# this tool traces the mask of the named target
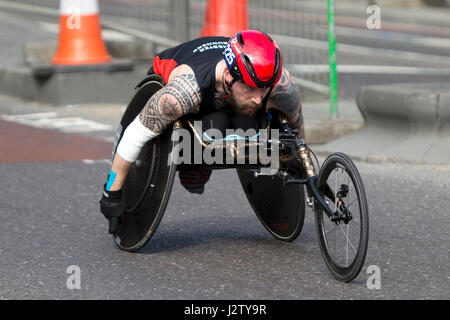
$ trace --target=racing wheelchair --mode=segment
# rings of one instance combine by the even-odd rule
[[[364,263],[368,245],[369,224],[368,215],[368,207],[363,183],[356,167],[350,158],[342,153],[334,153],[327,157],[321,167],[314,154],[304,142],[295,138],[297,133],[289,127],[283,114],[274,111],[265,113],[261,118],[261,127],[267,129],[267,137],[242,138],[239,144],[235,138],[230,144],[230,139],[214,140],[209,139],[193,125],[193,118],[186,116],[177,121],[160,135],[150,141],[143,147],[137,160],[131,168],[121,191],[126,204],[126,211],[116,232],[112,235],[115,243],[121,250],[136,252],[145,246],[155,232],[162,218],[168,203],[177,170],[196,167],[214,169],[235,168],[247,198],[257,216],[265,228],[276,238],[283,241],[294,241],[303,229],[306,205],[314,210],[316,230],[321,253],[327,267],[333,276],[340,281],[349,282],[358,275]],[[214,152],[223,152],[237,160],[232,164],[176,164],[177,153],[173,152],[177,141],[172,137],[181,129],[189,130],[194,144],[199,143],[202,149],[215,148]],[[152,95],[165,85],[164,79],[152,73],[138,84],[135,93],[123,115],[116,135],[111,157],[111,162],[114,157],[117,147],[127,126],[135,119]],[[269,152],[277,155],[276,167],[268,167],[267,160],[263,165],[260,160],[248,161],[250,156],[248,152],[252,146],[264,147]],[[310,155],[314,155],[315,163]]]

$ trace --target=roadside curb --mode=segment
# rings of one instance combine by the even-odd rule
[[[416,84],[404,83],[400,84],[370,86],[362,87],[359,91],[357,97],[357,103],[365,121],[364,129],[317,147],[318,152],[327,153],[335,151],[343,152],[357,159],[370,162],[395,162],[441,164],[450,164],[450,83],[422,83]]]
[[[311,144],[321,144],[329,142],[351,133],[359,130],[363,128],[364,124],[362,120],[356,119],[341,118],[336,120],[316,119],[305,119],[305,127],[306,143]]]
[[[31,67],[18,67],[0,68],[0,89],[3,94],[10,95],[32,101],[51,104],[59,106],[61,105],[91,103],[95,102],[100,103],[128,103],[132,93],[132,88],[144,77],[141,73],[130,71],[104,72],[92,71],[61,73],[53,73],[53,70],[47,70],[41,69],[43,77],[36,77]]]
[[[113,58],[112,62],[103,64],[76,66],[61,66],[52,64],[51,59],[56,49],[56,43],[52,42],[44,43],[27,43],[24,48],[24,61],[23,65],[0,66],[0,93],[38,102],[52,104],[57,106],[73,104],[96,103],[128,103],[133,93],[133,89],[145,76],[145,70],[136,70],[136,64],[145,62],[150,66],[149,57],[155,48],[144,44],[138,41],[109,41],[105,43]]]

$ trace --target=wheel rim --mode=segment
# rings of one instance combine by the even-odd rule
[[[155,163],[155,158],[154,141],[150,141],[145,145],[140,154],[138,159],[129,171],[128,178],[124,187],[128,190],[126,193],[128,206],[126,209],[128,214],[133,214],[140,206],[146,194],[151,182]]]
[[[330,267],[342,275],[346,272],[351,272],[356,264],[364,259],[361,255],[361,250],[365,245],[363,237],[365,220],[363,211],[365,209],[360,201],[361,197],[354,178],[351,173],[348,172],[346,168],[337,163],[320,184],[327,182],[334,194],[336,194],[343,189],[343,185],[348,186],[348,193],[342,199],[352,214],[352,219],[347,225],[343,222],[338,223],[332,222],[321,209],[318,215],[318,222],[320,230],[320,236],[325,249],[323,252],[325,260],[328,262]],[[330,208],[335,212],[338,207],[337,201],[333,202],[327,198]]]

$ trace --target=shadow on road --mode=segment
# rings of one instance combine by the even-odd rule
[[[273,250],[274,253],[291,248],[293,244],[300,243],[306,245],[317,241],[313,225],[309,225],[305,224],[304,228],[298,238],[292,242],[286,242],[275,239],[272,235],[268,233],[256,218],[250,217],[234,217],[227,219],[226,226],[223,219],[205,217],[174,222],[170,222],[165,225],[163,220],[156,234],[152,237],[144,248],[139,253],[147,254],[164,253],[178,251],[183,249],[201,246],[205,246],[208,250],[216,248],[223,250],[224,246],[230,248],[227,250],[246,250],[250,248],[257,250]],[[297,254],[299,248],[296,247]]]

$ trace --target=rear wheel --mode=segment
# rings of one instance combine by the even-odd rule
[[[124,215],[116,233],[113,234],[113,239],[120,249],[133,252],[143,248],[148,241],[155,232],[164,214],[170,195],[176,172],[176,166],[167,164],[172,161],[168,158],[172,149],[170,137],[172,130],[166,130],[162,135],[146,144],[140,154],[136,162],[131,168],[123,187],[122,193],[127,205],[125,215]]]
[[[255,213],[265,228],[277,239],[288,242],[295,240],[300,233],[303,227],[305,215],[305,199],[304,186],[299,184],[284,184],[282,180],[276,176],[260,176],[255,178],[251,170],[238,167],[237,172],[244,191]]]
[[[136,161],[130,169],[122,189],[122,194],[126,204],[126,212],[112,238],[120,249],[133,252],[142,249],[155,232],[162,218],[169,199],[176,171],[176,167],[170,159],[173,143],[171,139],[172,128],[170,128],[145,144]],[[143,84],[136,93],[125,112],[118,130],[112,156],[113,158],[124,131],[140,112],[153,94],[163,87],[163,83],[157,79]]]
[[[364,263],[368,245],[369,230],[368,205],[362,180],[356,167],[349,157],[341,153],[335,153],[328,157],[323,164],[320,171],[317,186],[320,193],[328,203],[328,207],[334,212],[344,213],[351,216],[351,220],[332,221],[316,203],[315,207],[316,229],[321,253],[328,268],[336,279],[346,282],[353,280],[359,273]]]

